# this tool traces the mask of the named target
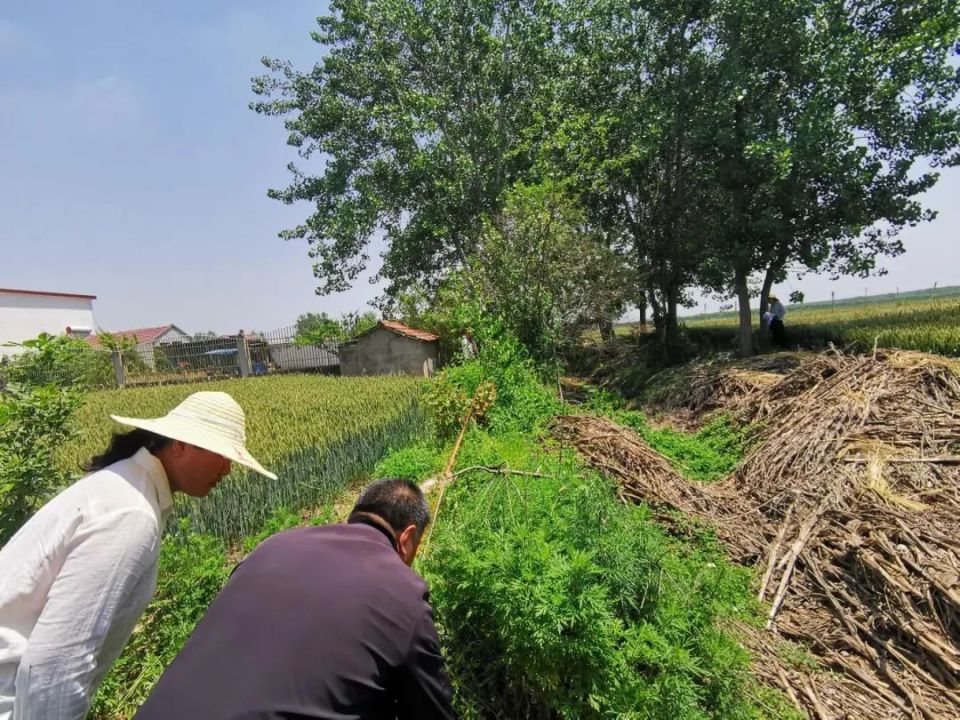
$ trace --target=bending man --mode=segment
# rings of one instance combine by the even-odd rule
[[[346,524],[283,531],[265,541],[238,567],[135,718],[139,720],[241,720],[284,718],[363,718],[367,720],[452,718],[451,697],[424,581],[409,569],[430,516],[420,487],[405,480],[384,478],[365,488]]]

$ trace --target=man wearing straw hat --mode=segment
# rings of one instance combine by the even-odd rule
[[[84,468],[92,473],[75,483],[44,505],[13,537],[0,552],[0,720],[83,720],[101,679],[121,651],[155,589],[161,536],[176,492],[203,498],[229,471],[233,461],[274,479],[245,448],[245,417],[242,409],[228,393],[196,392],[162,418],[142,419],[112,416],[117,422],[136,429],[114,436],[106,450]]]

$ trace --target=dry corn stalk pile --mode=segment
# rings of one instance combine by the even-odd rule
[[[960,456],[960,371],[954,362],[923,354],[895,352],[865,357],[826,355],[755,392],[740,408],[765,421],[758,445],[729,479],[712,486],[690,484],[631,431],[606,420],[587,417],[559,418],[555,435],[575,445],[593,464],[618,480],[624,497],[668,506],[710,521],[736,561],[758,567],[760,598],[770,603],[769,634],[749,642],[759,654],[758,672],[783,688],[814,718],[960,718]],[[803,642],[835,673],[806,674],[786,667],[770,651],[779,636]]]
[[[804,356],[792,353],[780,353],[738,361],[734,363],[718,362],[702,363],[679,371],[680,380],[675,390],[667,394],[654,404],[654,410],[671,413],[700,421],[704,415],[716,410],[730,410],[738,408],[747,399],[756,397],[758,392],[780,382],[784,375],[803,366]]]

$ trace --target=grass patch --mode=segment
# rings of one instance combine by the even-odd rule
[[[584,386],[588,396],[585,408],[592,412],[605,416],[636,431],[652,448],[672,461],[680,472],[687,478],[701,482],[712,482],[727,476],[743,458],[748,448],[749,428],[738,427],[729,415],[720,415],[694,433],[684,432],[667,427],[652,427],[645,413],[625,409],[621,396],[606,389],[593,386]]]
[[[373,474],[376,478],[399,477],[419,481],[438,474],[443,470],[443,445],[433,437],[426,437],[409,446],[397,450],[389,454],[376,465]]]
[[[624,411],[616,415],[614,419],[623,424],[634,429],[650,446],[674,462],[678,470],[687,478],[701,482],[713,482],[729,475],[744,456],[747,446],[747,432],[735,426],[729,417],[719,416],[694,433],[685,433],[666,427],[657,428],[651,427],[645,415],[634,411]]]
[[[796,643],[786,640],[779,642],[776,649],[777,655],[787,666],[795,670],[808,672],[821,670],[821,666],[818,660],[802,646]]]

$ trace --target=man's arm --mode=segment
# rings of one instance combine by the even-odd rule
[[[452,706],[452,690],[444,668],[444,662],[430,608],[426,605],[425,610],[414,632],[411,647],[401,673],[398,689],[397,720],[410,720],[415,718],[453,720],[458,718]]]
[[[50,590],[42,612],[30,636],[19,666],[15,683],[14,720],[84,720],[97,685],[122,648],[144,608],[131,606],[131,593],[155,562],[158,530],[156,521],[143,511],[123,511],[105,516],[83,530],[67,557]],[[123,638],[114,636],[108,649],[105,644],[112,629]]]

